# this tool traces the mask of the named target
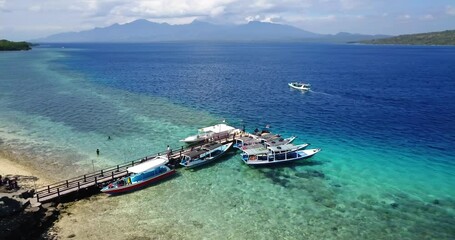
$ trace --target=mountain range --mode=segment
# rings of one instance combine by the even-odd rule
[[[307,31],[291,26],[287,25],[254,21],[240,25],[217,25],[196,20],[189,24],[179,25],[172,25],[165,23],[156,23],[141,19],[125,24],[114,24],[108,27],[100,28],[78,32],[69,32],[56,34],[40,39],[30,40],[33,42],[167,42],[194,41],[219,41],[230,42],[241,41],[245,42],[264,41],[290,41],[323,42],[345,42],[358,41],[389,37],[385,35],[368,35],[345,33],[339,33],[334,35],[328,34],[320,34]]]

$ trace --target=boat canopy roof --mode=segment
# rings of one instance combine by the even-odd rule
[[[281,145],[267,147],[272,151],[275,152],[285,151],[288,151],[296,148],[296,146],[292,144],[285,144]]]
[[[235,130],[235,128],[227,125],[225,124],[218,124],[216,125],[199,129],[201,133],[202,132],[208,132],[219,133],[229,131]]]
[[[200,157],[198,156],[204,153],[208,151],[207,150],[199,149],[195,149],[191,151],[183,154],[184,155],[192,159],[196,157]]]
[[[246,154],[249,155],[256,155],[265,154],[269,152],[269,150],[263,147],[259,148],[253,148],[241,150]]]
[[[158,167],[167,163],[168,162],[168,158],[164,156],[158,156],[153,159],[147,161],[132,167],[128,168],[128,172],[137,173],[145,172],[145,171]]]

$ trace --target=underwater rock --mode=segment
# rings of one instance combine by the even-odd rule
[[[399,204],[394,202],[395,203],[391,203],[390,206],[394,209],[398,208]]]
[[[307,170],[309,171],[295,173],[295,177],[296,176],[300,178],[312,178],[316,177],[321,178],[325,178],[325,174],[320,171],[314,170]]]
[[[437,199],[435,199],[432,203],[436,205],[440,205],[440,201]]]

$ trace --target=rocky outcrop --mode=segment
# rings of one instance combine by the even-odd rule
[[[47,234],[47,230],[52,226],[54,221],[58,218],[59,210],[54,203],[42,204],[37,203],[33,197],[34,190],[29,190],[17,188],[12,189],[3,184],[0,188],[0,239],[4,240],[39,239],[49,239],[53,237]],[[18,179],[20,187],[20,178],[13,178]]]

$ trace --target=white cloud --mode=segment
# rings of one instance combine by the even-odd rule
[[[364,4],[365,2],[366,1],[356,0],[340,0],[340,3],[343,9],[353,9],[358,7]]]
[[[450,5],[446,6],[446,14],[451,15],[455,15],[455,7],[454,7]]]
[[[403,14],[405,15],[401,15],[396,18],[399,20],[407,20],[411,19],[411,15],[407,14]]]
[[[34,5],[32,6],[31,6],[27,9],[29,9],[29,11],[35,12],[39,12],[41,9],[41,5]]]
[[[434,19],[434,16],[430,14],[428,14],[421,17],[422,20],[429,20],[427,21],[432,20]]]
[[[64,31],[77,31],[90,29],[96,27],[104,27],[116,23],[125,23],[140,19],[173,24],[185,24],[197,19],[219,24],[241,24],[252,20],[288,24],[312,31],[324,33],[334,33],[341,31],[368,33],[395,33],[399,31],[410,31],[411,24],[416,29],[421,28],[420,32],[425,31],[421,23],[429,23],[425,26],[439,27],[443,29],[455,28],[455,23],[448,23],[448,15],[455,16],[455,6],[440,2],[420,4],[415,4],[413,0],[403,0],[399,1],[389,0],[376,1],[372,0],[73,0],[69,1],[61,0],[0,0],[0,24],[2,28],[1,34],[6,36],[10,33],[15,33],[26,27],[35,27],[43,30],[39,37],[62,31],[56,28],[43,29],[49,25],[59,27]],[[431,9],[439,9],[439,12],[430,12],[426,15],[422,13],[420,5],[431,6]],[[441,17],[441,13],[446,14],[446,18]],[[22,34],[26,36],[25,30]]]

